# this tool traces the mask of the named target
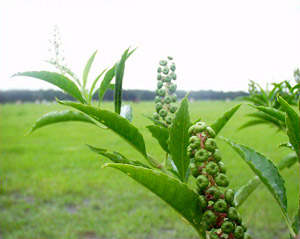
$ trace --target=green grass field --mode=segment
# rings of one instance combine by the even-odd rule
[[[101,166],[108,161],[88,150],[83,143],[89,143],[93,145],[118,151],[135,160],[144,160],[134,149],[114,134],[83,123],[62,123],[43,128],[29,136],[24,136],[37,118],[50,111],[66,108],[58,105],[38,105],[28,104],[20,105],[9,104],[1,105],[0,132],[1,137],[0,146],[1,153],[0,170],[1,185],[0,190],[0,239],[62,239],[137,238],[197,238],[197,234],[192,227],[183,222],[179,216],[155,195],[122,173],[111,168],[101,169]],[[277,204],[267,189],[262,184],[239,210],[250,232],[257,238],[288,238],[286,226]],[[287,142],[287,136],[264,124],[237,132],[237,128],[247,119],[245,115],[253,110],[243,106],[221,132],[223,136],[255,148],[266,155],[276,163],[290,151],[286,149],[277,149],[279,142]],[[237,189],[247,182],[253,175],[252,171],[228,145],[218,139],[231,183],[231,188]],[[148,152],[157,158],[162,159],[164,154],[155,140],[150,135],[145,126],[152,123],[141,114],[152,115],[154,106],[150,101],[132,105],[134,110],[133,124],[137,126],[144,136]],[[190,103],[190,111],[192,120],[202,117],[207,123],[211,123],[226,110],[234,106],[235,102],[203,102]],[[290,216],[296,211],[298,190],[298,166],[294,166],[281,172],[286,182],[289,211]],[[112,103],[105,103],[103,108],[111,108]]]

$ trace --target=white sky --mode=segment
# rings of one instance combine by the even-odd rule
[[[123,51],[129,46],[138,47],[137,51],[130,57],[126,65],[124,84],[124,89],[145,89],[154,90],[156,86],[156,70],[159,60],[169,55],[173,56],[177,66],[178,89],[187,90],[213,89],[226,91],[247,90],[248,79],[253,79],[264,86],[269,82],[291,79],[295,68],[300,67],[300,0],[211,0],[186,0],[182,1],[168,0],[70,0],[66,1],[48,0],[23,0],[0,0],[0,89],[39,89],[56,88],[45,82],[24,77],[10,78],[15,72],[35,70],[55,70],[42,60],[49,60],[51,56],[48,51],[50,45],[48,40],[55,24],[59,25],[66,60],[70,68],[80,76],[87,60],[97,48],[98,53],[90,73],[90,82],[105,68],[112,66],[120,57]]]

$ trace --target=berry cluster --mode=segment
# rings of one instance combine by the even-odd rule
[[[159,65],[160,65],[157,70],[158,73],[157,78],[158,82],[157,83],[157,87],[155,100],[156,106],[156,112],[154,115],[154,119],[164,121],[168,126],[172,123],[173,115],[176,111],[178,107],[174,104],[177,100],[177,96],[175,93],[177,85],[171,82],[174,80],[176,80],[177,76],[175,72],[176,67],[174,62],[170,63],[166,60],[160,60]],[[168,55],[168,60],[173,60],[173,58]]]
[[[227,175],[225,166],[221,161],[222,157],[216,143],[214,138],[216,134],[212,128],[207,126],[204,122],[198,122],[190,127],[189,130],[190,137],[189,142],[190,143],[187,149],[189,157],[191,158],[190,170],[192,175],[196,178],[197,190],[199,197],[199,204],[203,214],[202,224],[209,233],[210,239],[221,239],[225,238],[232,239],[241,239],[246,237],[248,238],[245,227],[242,223],[242,219],[235,207],[234,200],[234,193],[231,189],[227,189],[224,193],[220,189],[220,187],[226,187],[230,184]]]

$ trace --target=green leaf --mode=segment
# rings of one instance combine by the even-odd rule
[[[115,66],[114,66],[109,70],[107,71],[104,77],[104,78],[101,83],[99,90],[99,103],[98,105],[99,107],[101,103],[104,95],[107,90],[110,86],[110,84],[115,75]]]
[[[105,72],[107,69],[104,69],[97,77],[94,81],[90,90],[90,100],[95,92],[94,91],[94,90],[96,86],[97,83],[101,77]]]
[[[115,87],[114,94],[115,112],[118,114],[120,114],[121,110],[122,100],[122,89],[123,79],[125,68],[125,63],[128,58],[132,53],[133,51],[129,53],[129,47],[123,54],[120,61],[116,64],[115,73]]]
[[[286,118],[287,134],[289,138],[289,141],[293,146],[298,158],[298,159],[300,163],[300,118],[296,111],[280,96],[278,96],[278,100],[286,113]]]
[[[293,230],[290,223],[287,213],[287,205],[286,190],[284,185],[284,181],[277,168],[272,161],[267,158],[263,155],[252,149],[248,147],[234,142],[223,137],[221,137],[224,141],[228,143],[241,157],[265,185],[271,193],[280,207],[285,219],[287,225],[289,229],[290,233],[294,234]]]
[[[285,147],[290,149],[294,151],[295,151],[294,147],[292,146],[290,142],[283,142],[285,143],[280,143],[278,146],[278,148]]]
[[[211,128],[215,131],[216,135],[218,134],[231,118],[240,107],[241,105],[242,104],[238,104],[226,112],[214,122],[211,126]]]
[[[87,62],[83,72],[83,86],[86,86],[88,75],[92,64],[94,60],[95,56],[97,52],[96,50],[92,55]]]
[[[188,108],[188,100],[187,95],[182,99],[179,107],[174,116],[173,121],[169,128],[169,140],[168,142],[169,146],[169,150],[173,160],[176,166],[182,182],[186,182],[186,176],[190,161],[190,159],[187,155],[187,148],[189,144],[189,137],[188,130],[191,124],[190,119]]]
[[[86,102],[83,98],[80,91],[74,82],[69,79],[65,76],[54,72],[40,71],[41,72],[34,71],[30,71],[32,72],[24,72],[13,75],[13,77],[18,76],[26,76],[35,78],[43,80],[57,86],[58,87],[64,91],[68,93],[76,99],[80,101],[82,103],[86,103]]]
[[[157,125],[149,125],[145,127],[151,132],[152,136],[152,137],[156,138],[158,142],[161,147],[166,153],[170,154],[170,152],[168,148],[168,144],[167,142],[169,137],[169,133],[168,131],[165,127]]]
[[[119,153],[114,151],[113,153],[108,153],[106,149],[99,148],[88,144],[85,144],[91,151],[97,154],[99,154],[109,159],[115,163],[127,164],[144,167],[145,168],[149,168],[148,166],[138,161],[133,161],[128,159],[123,155]]]
[[[258,119],[260,120],[252,120],[248,121],[239,127],[238,130],[239,130],[249,127],[259,124],[266,124],[268,123],[264,120]]]
[[[95,107],[81,104],[72,102],[62,101],[57,100],[59,103],[68,106],[75,108],[91,117],[92,118],[101,123],[109,128],[121,137],[132,146],[139,152],[148,160],[146,152],[145,143],[143,137],[136,127],[129,122],[128,120],[113,112],[106,110],[102,110]]]
[[[254,117],[264,121],[267,123],[272,124],[280,129],[284,129],[284,127],[280,121],[279,121],[275,118],[263,112],[255,112],[247,114],[247,116]]]
[[[115,84],[109,84],[108,89],[110,89],[114,90],[115,88]]]
[[[241,206],[246,199],[252,194],[261,182],[259,178],[256,175],[255,177],[248,181],[248,183],[240,188],[240,189],[235,192],[235,196],[234,200],[237,208]]]
[[[64,122],[71,121],[78,121],[92,124],[97,125],[93,120],[84,114],[81,113],[68,110],[63,110],[65,111],[56,111],[48,113],[39,118],[32,127],[27,134],[29,134],[40,128],[51,124]]]
[[[290,153],[292,154],[289,154],[282,158],[279,162],[277,166],[279,170],[281,170],[285,168],[289,168],[294,165],[297,161],[297,155],[294,153]]]
[[[111,167],[117,169],[121,171],[148,189],[155,194],[164,201],[171,207],[192,226],[198,233],[200,237],[204,239],[205,231],[201,225],[201,220],[202,216],[201,211],[199,207],[198,200],[198,196],[193,190],[189,189],[187,185],[163,173],[152,170],[134,166],[130,165],[114,164],[105,164],[104,167]]]
[[[256,106],[249,104],[248,105],[271,116],[284,123],[285,123],[285,118],[286,114],[283,112],[274,108],[270,107],[260,106]]]
[[[120,115],[124,118],[128,120],[130,122],[132,122],[133,115],[132,112],[132,106],[130,105],[125,105],[121,107],[121,111]]]
[[[169,127],[165,124],[161,122],[160,121],[153,118],[144,114],[142,114],[142,115],[150,120],[156,125],[161,126],[165,128],[167,128]]]

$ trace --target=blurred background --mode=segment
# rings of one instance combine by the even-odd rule
[[[56,67],[46,62],[58,60],[81,77],[86,62],[94,51],[98,51],[89,75],[93,79],[104,69],[112,66],[129,46],[137,49],[126,63],[124,82],[124,100],[133,106],[133,122],[144,135],[148,150],[153,156],[163,159],[163,151],[145,128],[149,123],[141,114],[152,115],[155,111],[153,100],[155,96],[157,67],[159,60],[171,55],[176,63],[178,97],[182,98],[187,91],[192,91],[190,107],[192,120],[202,117],[207,123],[211,123],[226,110],[234,106],[241,97],[248,95],[248,81],[253,80],[266,89],[268,83],[288,81],[295,85],[294,70],[300,67],[300,0],[230,1],[185,1],[89,0],[57,1],[35,0],[0,0],[0,167],[0,238],[6,239],[27,238],[37,239],[68,238],[98,239],[103,238],[198,238],[193,228],[186,224],[162,201],[126,176],[111,169],[100,170],[106,160],[90,152],[82,143],[90,143],[121,152],[133,159],[143,160],[118,137],[79,123],[67,123],[50,126],[25,137],[26,133],[37,119],[48,112],[65,108],[54,103],[54,98],[65,99],[71,98],[48,83],[27,77],[10,78],[17,72],[36,70],[57,71]],[[255,238],[286,238],[287,230],[275,201],[265,187],[260,186],[239,210]],[[276,148],[278,144],[287,140],[286,135],[273,128],[260,125],[237,132],[238,128],[249,119],[244,116],[254,111],[244,105],[222,132],[224,136],[257,149],[277,163],[289,150]],[[219,145],[224,155],[224,162],[227,166],[232,188],[237,189],[247,182],[253,175],[252,171],[230,148],[220,141]],[[297,206],[298,184],[297,166],[282,172],[286,182],[290,216]],[[103,108],[113,109],[113,91],[107,91]],[[59,57],[54,56],[58,48]]]

